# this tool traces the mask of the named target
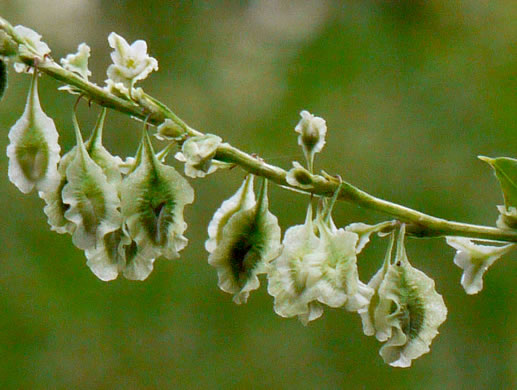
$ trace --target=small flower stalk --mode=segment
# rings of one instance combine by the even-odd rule
[[[209,227],[209,239],[205,245],[210,253],[208,263],[217,269],[218,277],[218,286],[224,291],[234,295],[233,301],[238,304],[247,302],[250,292],[261,286],[257,275],[266,273],[269,262],[279,255],[281,234],[277,218],[268,210],[267,181],[264,179],[257,201],[253,202],[249,192],[252,188],[251,176],[248,176],[238,192],[224,204],[216,213]]]
[[[369,285],[375,292],[367,312],[363,312],[363,327],[367,335],[375,334],[378,340],[385,343],[380,350],[380,354],[385,362],[395,367],[409,367],[412,361],[429,351],[429,346],[434,338],[438,333],[438,327],[446,320],[447,310],[442,297],[435,290],[434,281],[420,271],[412,267],[408,261],[404,245],[405,225],[402,225],[399,232],[395,258],[392,263],[388,256],[382,268],[372,279]]]
[[[454,263],[464,271],[461,277],[461,284],[464,288],[466,293],[470,295],[479,293],[483,288],[483,275],[494,262],[514,248],[516,244],[509,244],[501,246],[492,246],[476,244],[470,239],[463,237],[446,237],[447,244],[456,249],[456,254],[454,258]]]
[[[24,112],[21,117],[9,131],[10,144],[7,148],[7,155],[9,159],[8,175],[11,182],[23,193],[30,193],[34,188],[44,192],[52,190],[57,184],[59,178],[57,167],[60,157],[60,147],[58,143],[58,133],[53,120],[44,113],[41,107],[38,95],[38,74],[34,72]]]

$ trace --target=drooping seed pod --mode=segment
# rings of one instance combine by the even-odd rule
[[[66,178],[67,182],[62,191],[63,203],[69,205],[64,215],[67,220],[75,224],[75,228],[72,237],[73,243],[81,249],[86,250],[93,248],[98,240],[102,239],[107,234],[116,230],[121,226],[120,203],[116,186],[108,182],[107,178],[102,169],[90,156],[83,141],[77,121],[74,114],[73,119],[77,142],[75,156],[66,169]]]
[[[322,303],[335,308],[344,306],[349,311],[357,312],[364,309],[368,304],[373,293],[372,289],[359,280],[357,265],[356,248],[359,236],[355,233],[336,228],[329,214],[326,220],[320,212],[315,222],[319,232],[319,247],[311,254],[307,255],[309,263],[318,264],[321,270],[321,277],[317,284],[319,292],[317,300]]]
[[[379,300],[375,308],[374,317],[376,336],[379,341],[386,341],[380,350],[380,354],[386,363],[396,367],[410,367],[412,360],[428,352],[431,342],[438,333],[438,327],[446,320],[447,310],[442,297],[436,292],[434,281],[422,272],[412,267],[408,260],[404,245],[405,226],[402,225],[399,234],[394,262],[389,265],[378,291]]]
[[[322,276],[322,270],[318,262],[312,262],[315,253],[320,247],[320,239],[315,235],[312,217],[312,206],[309,204],[305,224],[290,227],[285,233],[282,243],[283,248],[280,255],[271,264],[268,270],[268,293],[274,297],[274,309],[277,314],[283,317],[291,317],[298,316],[299,320],[305,325],[321,316],[323,312],[323,306],[317,300],[320,292],[317,285]]]
[[[131,237],[141,249],[149,247],[155,251],[157,256],[162,255],[170,260],[179,256],[178,252],[186,246],[188,241],[183,235],[187,226],[184,221],[183,214],[185,205],[193,203],[194,197],[194,191],[188,182],[172,167],[164,165],[156,158],[148,135],[145,130],[141,150],[141,158],[137,159],[138,166],[123,180],[121,187],[121,197],[122,213],[128,228],[128,232]]]
[[[253,186],[254,175],[248,174],[242,184],[234,195],[228,199],[224,201],[214,215],[208,226],[208,233],[209,237],[205,243],[205,247],[208,252],[211,253],[215,250],[218,244],[222,241],[223,235],[223,230],[230,218],[237,212],[249,209],[256,204]]]
[[[53,120],[44,113],[40,104],[37,85],[38,75],[34,72],[24,112],[21,117],[10,130],[9,135],[10,144],[7,148],[7,155],[9,159],[8,175],[11,182],[16,185],[21,192],[28,193],[35,187],[41,191],[48,191],[55,187],[59,181],[57,167],[60,157],[60,147],[58,143],[58,134]]]
[[[88,260],[87,264],[95,275],[100,279],[104,281],[108,281],[116,279],[118,275],[122,273],[125,278],[132,280],[145,280],[153,270],[153,265],[156,255],[155,251],[149,246],[141,248],[129,236],[124,225],[115,231],[109,233],[99,240],[94,248],[84,251]]]
[[[392,257],[392,254],[395,238],[393,231],[390,235],[390,240],[382,266],[374,275],[369,282],[368,286],[373,292],[369,304],[365,307],[358,311],[362,321],[364,335],[371,336],[376,334],[375,323],[375,317],[374,319],[375,310],[379,302],[379,289],[381,284],[384,279],[390,265]]]
[[[281,234],[277,219],[268,209],[267,182],[265,178],[257,201],[253,207],[235,212],[222,227],[222,237],[209,257],[208,262],[217,269],[219,286],[223,291],[234,294],[234,302],[239,304],[247,302],[250,291],[257,289],[260,284],[258,274],[266,273],[268,263],[279,255]]]
[[[107,111],[107,108],[102,108],[101,112],[97,120],[97,122],[89,139],[85,143],[85,147],[90,157],[102,170],[106,177],[108,182],[114,185],[118,186],[122,179],[120,169],[120,165],[122,165],[122,159],[118,156],[114,156],[103,146],[102,141],[104,124]]]
[[[62,191],[67,182],[66,173],[68,166],[73,160],[77,151],[77,147],[74,147],[62,157],[58,166],[59,184],[50,191],[44,192],[40,191],[39,196],[46,201],[46,205],[44,211],[48,218],[48,222],[51,227],[51,229],[59,233],[73,233],[75,228],[73,223],[67,220],[64,215],[70,206],[63,202],[62,195]],[[121,175],[119,167],[122,163],[120,157],[111,155],[102,144],[102,138],[103,128],[107,109],[103,108],[100,114],[96,124],[89,138],[84,144],[89,156],[101,168],[109,183],[118,187],[121,181]]]

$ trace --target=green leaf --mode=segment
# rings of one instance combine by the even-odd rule
[[[511,207],[517,207],[517,159],[509,158],[505,157],[493,158],[482,156],[478,156],[479,159],[488,163],[493,169],[502,189],[505,205],[508,210]]]

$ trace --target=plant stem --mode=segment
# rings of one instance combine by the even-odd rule
[[[343,180],[338,199],[349,202],[367,209],[378,211],[394,217],[408,224],[407,233],[412,236],[419,237],[462,236],[481,239],[511,242],[517,242],[517,231],[505,230],[492,227],[450,221],[432,216],[404,206],[375,197],[359,189]],[[95,102],[101,106],[113,109],[139,119],[146,120],[149,124],[160,125],[167,119],[172,120],[183,132],[186,137],[203,134],[190,127],[165,105],[149,95],[144,94],[135,101],[131,101],[117,96],[65,69],[59,65],[49,57],[41,58],[34,54],[25,53],[17,59],[30,66],[37,66],[38,70],[57,80],[76,88],[88,99]],[[332,197],[341,182],[335,177],[327,175],[312,175],[312,189],[302,190],[287,183],[285,170],[269,164],[226,143],[222,143],[219,147],[215,156],[218,160],[234,164],[251,173],[265,178],[285,188],[321,196]],[[0,31],[4,31],[18,46],[23,42],[16,34],[12,26],[4,19],[0,17]]]

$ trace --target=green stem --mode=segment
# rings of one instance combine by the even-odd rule
[[[407,233],[412,236],[421,237],[460,236],[482,239],[512,242],[517,242],[517,232],[490,227],[450,221],[432,216],[404,206],[375,197],[344,181],[342,181],[338,199],[349,202],[367,209],[378,211],[394,217],[407,224]],[[114,95],[105,89],[85,80],[77,75],[64,69],[49,57],[41,58],[34,54],[25,54],[20,60],[31,67],[37,62],[38,70],[61,82],[75,87],[88,99],[104,107],[110,108],[142,120],[147,119],[148,123],[155,125],[160,125],[167,119],[172,120],[183,132],[186,137],[203,134],[191,128],[165,105],[154,98],[145,94],[137,101],[130,101]],[[215,158],[221,161],[232,163],[255,175],[263,177],[285,188],[321,196],[332,197],[340,185],[340,181],[335,177],[327,175],[312,175],[312,187],[308,190],[302,190],[287,183],[285,170],[269,164],[226,143],[222,143],[218,148]],[[21,44],[22,40],[15,34],[12,26],[4,19],[0,18],[0,27],[16,44]]]

